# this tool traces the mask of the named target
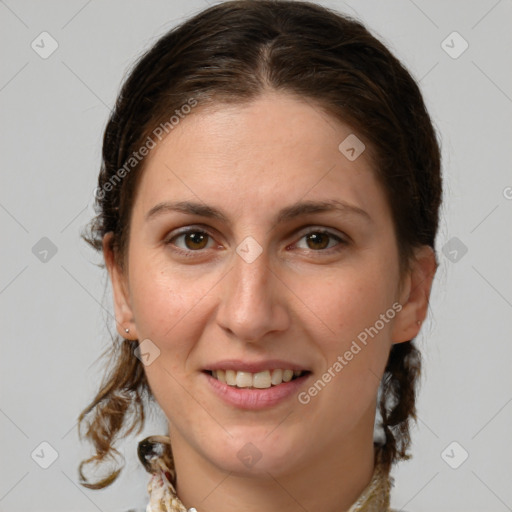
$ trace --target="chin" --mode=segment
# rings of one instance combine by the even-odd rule
[[[214,453],[209,449],[205,450],[212,462],[223,471],[249,476],[264,475],[268,478],[268,473],[274,476],[284,473],[289,469],[296,467],[296,463],[303,450],[298,450],[291,437],[284,432],[277,436],[269,435],[269,428],[255,428],[245,430],[241,428],[232,438],[228,437],[223,445],[212,438],[210,446],[218,446]]]

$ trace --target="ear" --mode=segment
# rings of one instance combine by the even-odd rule
[[[400,291],[399,301],[402,306],[402,308],[395,318],[392,331],[392,343],[399,343],[408,341],[416,337],[427,314],[430,294],[434,276],[437,269],[437,263],[434,250],[430,247],[425,245],[416,250],[407,275]]]
[[[132,310],[130,300],[129,290],[127,282],[127,277],[121,269],[115,259],[112,247],[113,232],[109,232],[104,235],[102,243],[105,262],[110,278],[112,285],[116,326],[118,332],[123,338],[134,340],[138,338]],[[124,332],[127,327],[129,329],[129,333]]]

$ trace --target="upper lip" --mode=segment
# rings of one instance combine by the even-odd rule
[[[230,360],[224,360],[209,364],[205,369],[206,371],[223,370],[228,370],[243,371],[251,373],[257,373],[265,370],[280,369],[286,370],[287,369],[293,370],[310,371],[299,363],[294,363],[276,359],[261,361],[254,361],[252,362],[232,359]]]

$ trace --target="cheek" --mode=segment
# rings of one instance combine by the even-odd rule
[[[384,271],[377,265],[367,265],[364,272],[353,269],[344,270],[330,276],[327,286],[312,286],[313,281],[303,281],[297,295],[308,298],[305,302],[315,314],[308,313],[307,320],[311,337],[323,355],[323,367],[318,378],[328,381],[324,398],[338,405],[331,411],[334,415],[344,410],[355,410],[366,406],[373,400],[389,355],[392,327],[396,312],[393,308],[394,298],[393,292],[394,286],[391,269],[387,268],[388,279],[383,279]]]
[[[340,342],[344,340],[355,338],[361,331],[374,325],[379,319],[392,305],[394,301],[394,286],[391,269],[382,269],[375,265],[368,265],[363,269],[349,268],[340,270],[320,279],[310,276],[306,279],[301,279],[300,284],[294,287],[294,291],[308,308],[308,321],[311,326],[315,323],[318,333],[325,332],[328,338],[334,338]],[[384,327],[380,326],[379,331],[388,331],[392,322],[387,321]],[[388,279],[384,278],[387,274]]]
[[[187,403],[183,399],[183,389],[181,383],[186,377],[188,356],[198,338],[200,326],[196,319],[200,304],[197,290],[185,279],[175,272],[171,273],[168,269],[162,271],[162,266],[146,264],[138,269],[134,268],[132,285],[133,309],[140,341],[150,339],[158,348],[159,354],[152,363],[144,367],[146,375],[151,391],[167,416],[171,417],[173,410],[185,410]]]
[[[164,270],[160,267],[147,263],[143,268],[133,268],[132,284],[133,310],[138,332],[140,339],[147,338],[154,340],[160,346],[163,339],[183,339],[179,332],[185,325],[189,325],[189,315],[197,301],[196,293],[184,279],[175,274],[170,274],[168,270]]]

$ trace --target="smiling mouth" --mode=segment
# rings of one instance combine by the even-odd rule
[[[301,378],[310,373],[309,371],[282,369],[274,369],[272,370],[266,370],[256,373],[252,373],[243,371],[227,370],[205,370],[205,372],[217,380],[232,387],[250,389],[266,389],[277,386]]]

